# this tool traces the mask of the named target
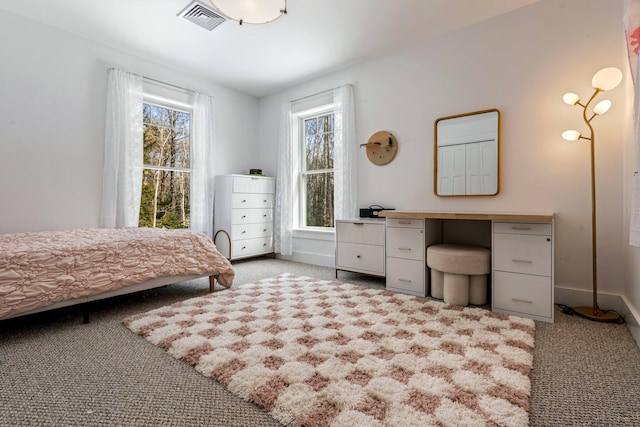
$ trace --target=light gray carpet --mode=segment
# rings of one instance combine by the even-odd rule
[[[221,386],[132,333],[120,323],[126,316],[208,293],[208,279],[200,279],[116,298],[94,304],[90,324],[82,324],[82,312],[73,307],[0,322],[0,426],[278,426],[276,422],[256,407],[232,395]],[[531,426],[640,426],[640,352],[625,325],[595,323],[575,316],[568,316],[557,311],[555,324],[537,323],[530,416]],[[242,284],[287,272],[324,279],[336,278],[333,269],[266,258],[234,263],[237,274],[236,284]],[[339,280],[383,289],[384,279],[340,272]]]

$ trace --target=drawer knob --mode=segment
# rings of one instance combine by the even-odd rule
[[[243,198],[242,203],[246,203],[246,199],[244,199]]]
[[[263,232],[266,232],[267,231],[266,227],[264,230],[263,228]]]
[[[532,304],[532,301],[530,300],[526,300],[518,298],[512,298],[512,301],[517,302],[523,303]]]
[[[512,259],[513,262],[520,263],[532,263],[532,261],[531,260],[523,259]]]
[[[246,217],[246,215],[242,215],[242,218],[245,219]]]
[[[240,233],[242,234],[246,234],[246,231],[244,230]]]
[[[355,257],[359,259],[362,257],[359,255],[358,255]]]
[[[246,246],[244,246],[240,249],[245,250],[246,248]]]
[[[266,199],[262,201],[265,203],[268,201]]]
[[[397,249],[405,251],[411,251],[412,249],[413,248],[405,247],[400,247]]]
[[[267,217],[267,214],[264,214],[263,217]]]

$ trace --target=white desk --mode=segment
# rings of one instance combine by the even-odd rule
[[[416,275],[406,278],[398,274],[406,274],[407,268],[397,268],[396,264],[407,263],[406,259],[399,262],[398,252],[412,244],[424,242],[424,247],[439,243],[451,243],[443,230],[448,221],[478,221],[481,225],[486,224],[489,234],[487,238],[491,251],[491,298],[493,311],[527,317],[540,321],[553,322],[554,288],[554,214],[505,213],[436,212],[416,211],[381,211],[379,215],[387,218],[386,237],[386,253],[387,287],[391,290],[418,295],[425,295],[428,288],[428,274]],[[406,226],[420,229],[416,242],[412,242],[406,231],[402,227],[402,220],[407,222]],[[426,268],[424,252],[414,259],[420,263],[422,269]],[[463,225],[454,223],[449,225],[450,230]],[[458,236],[455,243],[466,243]],[[402,248],[397,246],[394,242],[402,242]],[[395,276],[393,271],[399,271]]]

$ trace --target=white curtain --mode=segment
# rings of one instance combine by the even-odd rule
[[[330,98],[333,94],[334,116],[334,215],[335,219],[353,218],[357,216],[357,160],[358,146],[355,129],[354,94],[352,85],[347,85],[325,92]],[[276,187],[276,197],[274,235],[276,252],[285,255],[292,255],[293,249],[293,232],[294,196],[298,194],[294,154],[297,141],[292,103],[282,105],[279,135],[279,148]],[[299,110],[304,102],[298,101],[295,108]],[[312,97],[314,100],[323,98],[323,93]]]
[[[201,232],[213,238],[213,213],[214,183],[215,175],[213,167],[214,107],[214,100],[210,95],[196,93],[195,97],[192,124],[192,147],[191,160],[192,164],[190,214],[190,229]]]
[[[293,145],[295,140],[293,134],[293,119],[291,103],[287,103],[282,106],[279,134],[278,162],[277,166],[274,239],[275,252],[284,255],[292,255],[293,241],[293,198],[294,190],[293,163]]]
[[[359,146],[356,139],[355,118],[354,95],[353,86],[346,85],[333,90],[334,101],[334,219],[347,219],[357,217],[357,155]]]
[[[107,108],[102,202],[100,226],[104,228],[131,227],[138,227],[141,196],[143,165],[143,77],[116,69],[109,69],[108,76]],[[213,204],[214,188],[213,153],[213,134],[214,99],[208,95],[195,93],[192,126],[190,228],[213,237]]]
[[[640,247],[640,86],[640,67],[638,54],[640,29],[640,0],[632,0],[627,6],[624,18],[625,33],[626,37],[630,69],[634,85],[634,126],[633,139],[635,143],[635,166],[632,184],[632,202],[630,233],[630,244]]]
[[[137,227],[139,216],[142,176],[143,143],[142,110],[143,94],[142,77],[116,69],[109,69],[108,76],[107,106],[103,176],[103,185],[100,221],[100,227],[105,228],[128,227]]]

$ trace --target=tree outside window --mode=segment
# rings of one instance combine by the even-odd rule
[[[190,145],[191,113],[163,106],[143,103],[143,139],[144,149],[142,189],[139,223],[139,227],[189,228],[189,222],[190,206],[189,202],[190,188]]]
[[[334,149],[334,112],[325,113],[302,119],[304,132],[302,148],[301,175],[302,185],[301,204],[303,211],[301,215],[302,227],[334,227],[334,173],[333,169]]]

